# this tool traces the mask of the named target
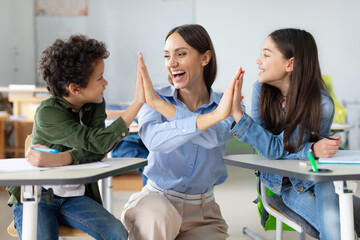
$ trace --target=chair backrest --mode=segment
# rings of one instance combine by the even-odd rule
[[[344,124],[346,120],[347,110],[337,99],[335,93],[333,86],[332,80],[330,75],[322,75],[322,77],[325,83],[325,87],[327,91],[333,100],[334,101],[335,113],[333,122],[335,123]]]
[[[25,156],[28,149],[31,144],[31,135],[27,135],[26,139],[25,140],[24,150]]]

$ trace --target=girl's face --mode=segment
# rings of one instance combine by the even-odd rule
[[[271,37],[267,37],[263,46],[261,56],[257,59],[256,63],[258,64],[260,72],[259,73],[259,82],[264,83],[280,88],[285,84],[283,83],[289,82],[292,70],[293,62],[293,58],[289,59],[285,59],[282,53],[278,49],[275,43]]]
[[[81,89],[81,94],[85,101],[89,103],[101,103],[103,100],[104,93],[105,89],[108,84],[107,80],[103,77],[104,71],[104,62],[102,58],[99,62],[96,62],[96,65],[92,74],[86,87]]]
[[[179,33],[175,32],[168,37],[165,43],[165,48],[164,52],[166,68],[172,80],[173,84],[176,89],[195,89],[201,86],[205,86],[203,74],[203,70],[206,65],[209,61],[206,56],[209,53],[202,54],[185,42]]]

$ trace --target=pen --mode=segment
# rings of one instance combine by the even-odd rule
[[[325,138],[331,140],[338,140],[336,139],[325,136],[322,135],[316,132],[312,131],[311,134],[317,136],[322,139],[323,138]]]
[[[308,151],[307,154],[309,159],[312,166],[312,168],[314,172],[318,172],[318,167],[317,169],[316,163],[311,151]]]
[[[33,147],[33,149],[38,151],[52,153],[58,154],[56,153],[60,152],[56,149],[51,149],[43,148]]]

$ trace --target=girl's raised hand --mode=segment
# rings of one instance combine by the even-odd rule
[[[155,105],[161,100],[158,96],[153,86],[150,78],[143,58],[140,52],[138,54],[138,73],[140,76],[142,80],[143,86],[144,91],[145,101],[150,107],[154,108]]]
[[[241,118],[243,114],[243,112],[241,106],[241,102],[243,98],[242,94],[241,94],[243,82],[243,77],[245,72],[242,68],[240,66],[234,78],[234,80],[236,80],[234,88],[234,96],[232,100],[232,103],[231,114],[235,121],[238,122]]]

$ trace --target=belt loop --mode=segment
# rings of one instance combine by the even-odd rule
[[[201,207],[203,208],[205,204],[205,194],[201,194]]]

